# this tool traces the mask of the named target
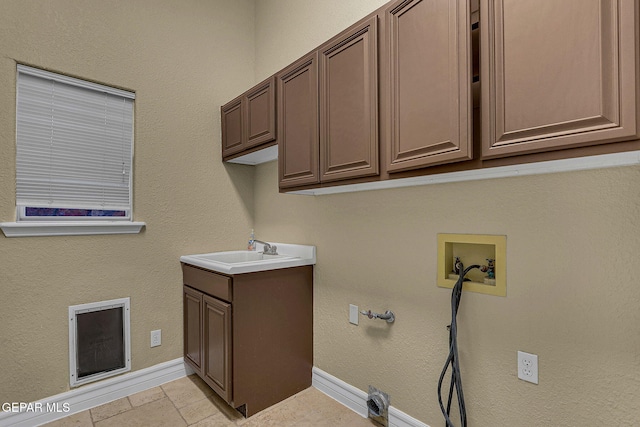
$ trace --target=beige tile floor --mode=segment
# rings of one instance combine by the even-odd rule
[[[251,417],[246,419],[220,399],[199,377],[192,375],[168,383],[47,424],[48,427],[139,427],[179,427],[183,426],[206,427],[222,427],[233,426],[254,427],[271,426],[286,427],[290,426],[311,427],[321,426],[370,427],[378,425],[372,421],[365,419],[315,388],[311,387]]]

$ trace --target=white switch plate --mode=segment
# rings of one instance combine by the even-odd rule
[[[351,304],[349,306],[349,322],[355,325],[358,325],[359,319],[359,315],[358,306]]]
[[[152,347],[156,347],[161,345],[161,330],[153,330],[155,331],[151,331],[151,341],[150,346]]]
[[[518,351],[518,378],[538,385],[538,356],[536,355],[520,351]]]

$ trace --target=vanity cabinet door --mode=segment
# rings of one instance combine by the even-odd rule
[[[483,158],[487,158],[584,146],[616,141],[635,139],[638,134],[637,73],[638,32],[637,27],[639,2],[635,0],[596,0],[587,2],[583,0],[520,0],[516,1],[486,0],[480,2],[482,119]]]
[[[204,309],[204,379],[209,385],[215,391],[227,402],[231,402],[232,396],[232,385],[231,348],[232,342],[231,335],[232,331],[231,326],[231,304],[225,302],[209,296],[203,295]]]
[[[200,376],[202,372],[203,354],[203,329],[202,324],[203,308],[203,294],[187,286],[183,286],[183,309],[184,355],[185,359]]]
[[[388,101],[386,120],[389,135],[387,171],[394,172],[465,160],[472,158],[472,94],[470,2],[466,0],[399,0],[390,4],[385,10],[386,26],[386,59],[384,63],[388,65],[388,76],[385,82]]]
[[[320,154],[321,182],[335,181],[350,178],[377,175],[379,171],[378,115],[378,45],[377,16],[373,16],[326,43],[319,49],[320,101]]]
[[[318,53],[314,52],[291,65],[277,76],[278,83],[277,110],[279,135],[278,143],[279,179],[279,186],[283,188],[319,183],[319,163],[318,159],[319,147],[318,88]]]

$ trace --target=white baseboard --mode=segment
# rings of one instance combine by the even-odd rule
[[[0,412],[0,427],[35,427],[83,411],[180,378],[193,373],[191,369],[185,365],[183,358],[179,358],[170,361],[77,388],[33,403],[21,412]]]
[[[313,367],[312,376],[312,385],[316,388],[354,411],[363,417],[369,416],[366,401],[369,394],[327,373],[316,367]],[[429,427],[427,424],[423,423],[390,405],[389,412],[389,427]]]

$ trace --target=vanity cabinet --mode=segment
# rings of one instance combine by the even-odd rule
[[[221,107],[222,147],[223,160],[227,160],[269,145],[275,144],[276,136],[276,116],[275,77],[272,76]]]
[[[225,275],[202,268],[183,263],[184,339],[184,361],[225,401],[248,417],[311,386],[313,359],[313,291],[312,287],[313,266],[304,266],[232,275]]]
[[[388,163],[386,168],[390,172],[394,172],[471,159],[473,155],[472,111],[471,86],[472,82],[470,0],[399,0],[391,3],[385,8],[387,54],[383,60],[388,69],[388,79],[385,83],[387,94]]]
[[[230,362],[231,348],[231,307],[230,303],[214,298],[186,285],[183,287],[184,303],[184,357],[199,376],[203,378],[225,401],[229,402],[231,398],[231,366]]]
[[[606,0],[586,2],[582,0],[565,0],[557,2],[533,0],[506,1],[502,0],[480,1],[482,108],[482,154],[484,158],[490,158],[600,144],[616,141],[637,139],[638,135],[638,0]]]

